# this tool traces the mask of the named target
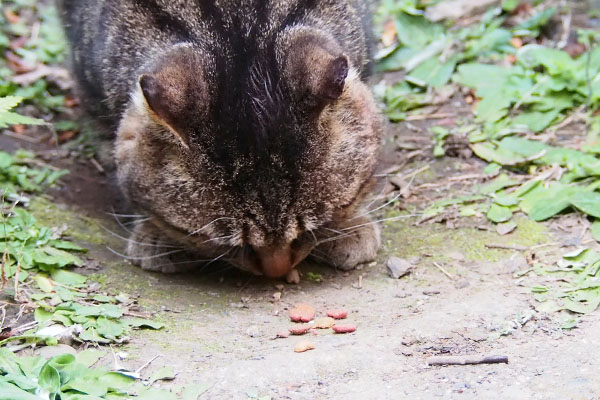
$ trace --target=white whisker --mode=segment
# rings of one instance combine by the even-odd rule
[[[188,236],[192,236],[197,234],[211,225],[221,220],[236,220],[236,218],[226,217],[221,217],[212,221],[200,228],[195,231],[191,232]]]
[[[138,257],[128,256],[124,254],[120,253],[113,249],[107,246],[106,248],[111,252],[114,254],[122,257],[129,260],[148,260],[158,258],[169,255],[182,252],[186,250],[175,250],[159,254],[153,255],[154,256]]]
[[[156,243],[146,243],[135,241],[129,238],[127,238],[118,234],[114,232],[102,225],[100,225],[102,228],[112,235],[127,242],[137,244],[141,246],[152,247],[161,247],[166,248],[181,249],[185,248],[182,246],[175,246],[166,244],[162,244],[158,242]]]
[[[350,230],[357,228],[359,228],[382,222],[398,220],[412,218],[421,216],[424,214],[412,214],[408,215],[404,215],[400,216],[381,219],[358,225],[355,226],[342,229],[343,231]]]

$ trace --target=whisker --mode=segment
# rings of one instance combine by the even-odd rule
[[[327,243],[341,239],[347,237],[351,236],[359,230],[361,229],[357,229],[350,232],[345,233],[337,236],[325,239],[320,241],[319,244]]]
[[[210,259],[194,259],[196,260],[183,261],[179,262],[175,262],[162,264],[155,266],[155,268],[158,268],[169,265],[181,265],[198,263],[202,263],[210,261]]]
[[[231,248],[224,253],[210,261],[206,266],[208,266],[224,257],[233,250],[236,248],[232,246]]]
[[[122,223],[122,225],[129,226],[127,225],[132,225],[140,223],[147,222],[151,220],[152,219],[148,217],[148,218],[141,219],[139,220],[135,220],[127,222]]]
[[[393,198],[389,201],[381,206],[369,211],[364,214],[355,217],[352,219],[355,219],[366,216],[371,214],[392,204],[406,193],[409,188],[411,187],[416,175],[412,175],[411,179],[407,185]],[[374,202],[370,203],[371,204]]]
[[[125,218],[141,218],[146,217],[145,215],[133,214],[122,214],[111,212],[106,212],[104,213],[114,217]]]
[[[165,248],[182,249],[185,247],[181,246],[177,246],[165,244],[161,244],[160,242],[154,243],[145,243],[132,240],[134,239],[127,238],[116,233],[112,231],[106,227],[102,225],[100,225],[102,228],[112,235],[127,242],[137,244],[141,246],[152,247],[161,247]]]
[[[405,215],[394,217],[386,218],[369,222],[351,227],[346,228],[342,229],[342,231],[351,230],[357,228],[363,227],[382,222],[398,220],[411,218],[418,217],[424,215],[421,213],[417,214],[413,214]]]
[[[384,184],[382,189],[379,195],[375,196],[371,202],[364,207],[367,209],[372,205],[384,194],[387,187],[388,182],[389,184],[389,179],[386,175],[386,183]]]
[[[337,234],[341,234],[344,233],[337,230],[325,227],[323,228],[321,228],[332,232],[333,232]]]
[[[200,243],[200,244],[209,243],[207,242],[217,241],[234,237],[235,235],[231,234],[233,235],[221,236],[222,237],[217,237],[209,239],[208,239]]]
[[[124,230],[130,234],[134,234],[133,233],[130,229],[126,228],[122,222],[121,223],[120,217],[116,216],[118,215],[114,213],[108,213],[106,214],[112,215],[119,226]],[[137,224],[137,221],[133,221],[136,222]]]
[[[113,249],[108,246],[106,246],[107,249],[114,254],[130,260],[148,260],[158,258],[169,255],[182,252],[185,250],[175,250],[163,253],[150,256],[142,257],[127,256],[127,255],[120,253]]]
[[[308,231],[312,236],[314,240],[315,245],[319,244],[318,243],[318,240],[315,234],[311,229],[310,231]]]
[[[192,236],[197,234],[211,225],[221,220],[237,220],[236,218],[228,217],[221,217],[212,221],[200,228],[195,231],[191,232],[188,236]]]

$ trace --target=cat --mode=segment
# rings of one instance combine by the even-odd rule
[[[364,207],[374,184],[374,172],[383,135],[382,120],[369,87],[364,83],[370,68],[368,3],[357,0],[59,0],[58,4],[71,46],[72,69],[87,109],[100,125],[114,132],[114,158],[119,187],[139,212],[147,216],[134,227],[125,253],[144,269],[168,273],[186,269],[202,260],[224,260],[243,270],[273,278],[288,275],[307,255],[345,271],[375,258],[380,244],[380,231]]]

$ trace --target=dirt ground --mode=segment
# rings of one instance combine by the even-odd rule
[[[220,264],[189,274],[170,276],[143,272],[112,252],[124,249],[127,225],[120,225],[110,213],[126,209],[108,173],[101,174],[88,163],[67,158],[56,158],[56,149],[37,149],[41,154],[63,166],[70,166],[71,173],[52,195],[58,205],[45,201],[33,206],[36,216],[52,225],[68,223],[70,237],[91,249],[89,264],[108,290],[136,295],[144,309],[169,326],[164,331],[138,331],[121,350],[128,354],[121,364],[134,370],[158,355],[148,371],[169,364],[177,373],[176,384],[195,382],[210,385],[203,398],[342,399],[378,399],[399,398],[422,399],[600,399],[599,360],[596,353],[600,345],[599,313],[583,316],[576,329],[560,330],[560,316],[536,312],[528,278],[516,279],[514,273],[528,267],[526,255],[551,260],[580,241],[576,222],[568,232],[520,218],[516,232],[500,237],[489,224],[455,222],[416,225],[417,219],[409,218],[383,223],[384,245],[378,261],[345,274],[308,261],[300,267],[305,279],[297,286],[250,276]],[[342,307],[351,311],[347,320],[358,327],[355,333],[340,336],[324,330],[308,338],[317,348],[299,355],[292,350],[301,338],[273,339],[276,333],[290,327],[289,309],[299,302],[312,304],[322,316],[328,309]],[[405,172],[424,170],[411,184],[418,188],[481,170],[481,164],[474,159],[447,158],[435,160],[424,154],[402,167]],[[464,366],[427,367],[426,358],[432,355],[473,355],[508,355],[509,364]],[[400,279],[389,278],[385,265],[390,255],[416,260],[414,273]],[[390,128],[390,142],[402,142],[404,137],[415,137],[415,128],[398,125]],[[445,186],[427,191],[426,196],[447,196],[461,189]],[[528,251],[489,249],[489,245],[526,246]],[[417,191],[400,202],[406,206],[423,200]],[[307,279],[309,272],[322,275],[322,282]],[[392,215],[390,208],[381,210],[381,217]],[[113,357],[109,351],[104,361],[111,364]],[[3,138],[3,148],[14,146]],[[431,144],[425,133],[419,139]],[[402,158],[395,152],[385,158]]]

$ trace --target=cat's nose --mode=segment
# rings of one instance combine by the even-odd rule
[[[284,276],[290,272],[295,265],[295,258],[291,246],[288,245],[273,247],[265,248],[253,248],[259,259],[260,268],[265,276],[271,278],[276,278]]]

